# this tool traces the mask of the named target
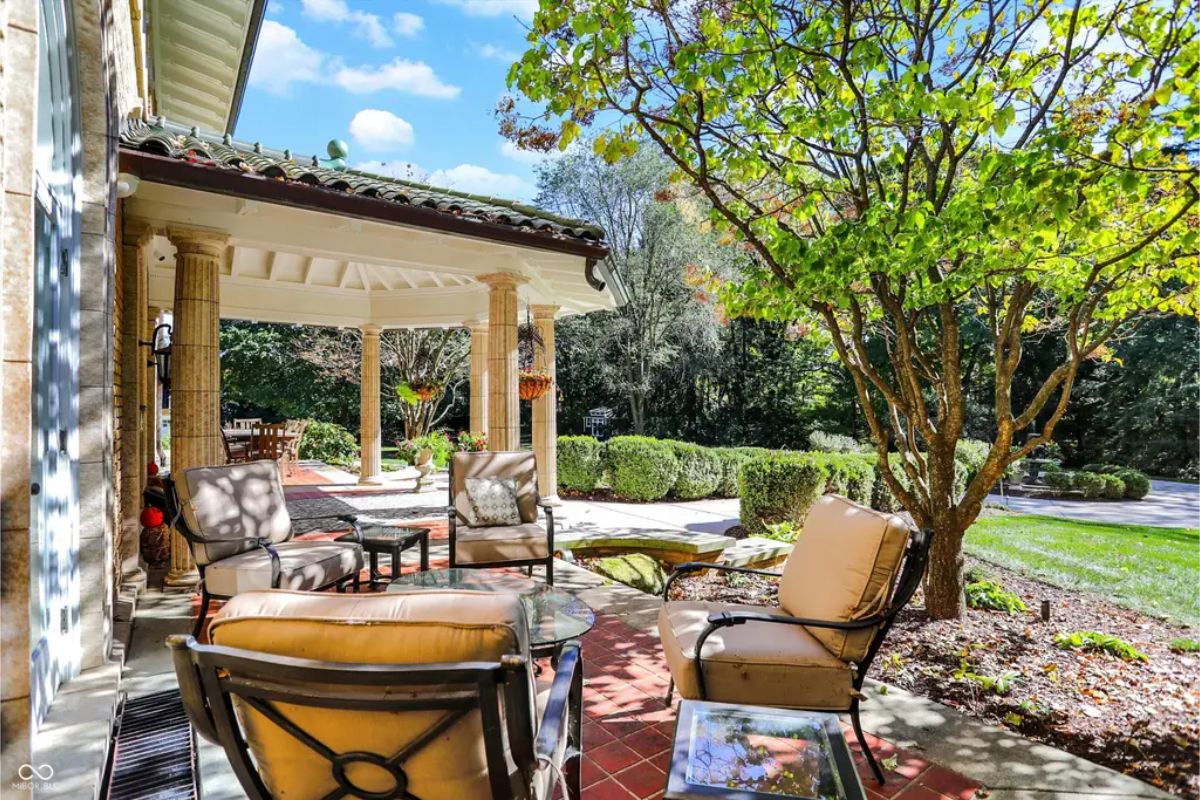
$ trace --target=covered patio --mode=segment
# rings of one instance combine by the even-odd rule
[[[328,159],[306,158],[159,120],[132,123],[121,136],[123,255],[140,278],[122,287],[129,307],[146,309],[141,318],[126,321],[128,369],[123,371],[125,492],[141,494],[143,479],[137,467],[153,459],[159,427],[155,409],[159,376],[142,366],[136,342],[146,342],[165,313],[171,314],[171,469],[224,462],[220,414],[219,320],[229,319],[351,328],[361,330],[360,485],[381,486],[380,334],[389,327],[468,327],[471,331],[470,429],[487,435],[490,450],[520,449],[517,347],[519,323],[528,316],[541,338],[534,367],[554,377],[554,321],[561,316],[614,307],[625,299],[620,277],[607,267],[603,232],[593,226],[507,201],[469,195],[357,172],[346,167],[346,145],[331,141]],[[552,498],[557,488],[555,394],[550,392],[532,402],[532,443],[543,493]],[[173,536],[168,586],[193,586],[199,578],[181,536]],[[126,537],[125,560],[136,560],[136,537]]]

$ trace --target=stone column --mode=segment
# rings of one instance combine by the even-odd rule
[[[146,249],[151,233],[134,239],[129,231],[126,235],[120,265],[123,274],[121,316],[121,412],[120,416],[121,520],[118,560],[122,578],[126,580],[140,580],[145,577],[140,567],[139,538],[140,524],[139,519],[146,474],[145,463],[151,458],[145,448],[147,441],[143,432],[146,421],[145,407],[147,372],[145,366],[150,355],[150,348],[144,344],[149,338],[144,310],[147,305],[148,286]]]
[[[528,281],[525,277],[511,273],[493,273],[479,276],[479,280],[489,285],[488,346],[488,446],[491,451],[518,450],[520,445],[518,378],[518,287]]]
[[[470,368],[470,432],[487,434],[488,430],[488,327],[487,323],[474,322],[469,325],[471,333]]]
[[[219,314],[219,279],[228,241],[227,235],[208,230],[169,228],[167,234],[177,251],[174,299],[171,368],[171,473],[178,476],[185,468],[225,463],[220,435]],[[193,586],[199,579],[187,543],[180,534],[174,533],[171,539],[170,570],[164,583],[170,587]]]
[[[537,461],[539,490],[544,497],[552,502],[557,502],[557,463],[556,456],[557,434],[557,393],[555,361],[555,316],[560,307],[553,305],[533,305],[531,309],[534,325],[544,345],[540,350],[535,347],[535,369],[547,373],[551,379],[551,388],[544,395],[532,401],[532,442]]]
[[[381,485],[381,420],[380,397],[380,326],[372,324],[360,325],[362,335],[360,398],[360,425],[361,449],[360,484]]]

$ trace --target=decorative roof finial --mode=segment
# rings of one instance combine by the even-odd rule
[[[322,167],[337,171],[343,171],[347,168],[346,161],[348,154],[348,146],[346,142],[339,139],[333,139],[327,144],[327,149],[330,159],[320,161]]]

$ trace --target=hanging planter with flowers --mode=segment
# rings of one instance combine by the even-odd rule
[[[551,377],[544,371],[522,371],[519,375],[519,396],[522,401],[531,401],[541,397],[547,393],[551,387],[553,382]]]
[[[396,387],[396,393],[399,399],[414,407],[420,402],[432,402],[444,391],[442,385],[429,379],[416,379],[412,381],[403,383]]]

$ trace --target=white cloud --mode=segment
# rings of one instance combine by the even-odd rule
[[[366,39],[375,47],[389,47],[393,45],[393,41],[389,35],[385,26],[378,15],[350,8],[344,0],[302,0],[303,14],[318,21],[352,25],[356,34]]]
[[[538,0],[438,0],[440,3],[457,7],[470,16],[493,17],[504,15],[516,15],[524,19],[531,19],[538,6]]]
[[[529,165],[539,165],[560,158],[565,154],[557,148],[548,152],[539,152],[519,149],[514,142],[505,140],[500,147],[501,153],[506,157],[518,163]]]
[[[268,19],[263,22],[254,55],[254,64],[251,75],[251,83],[261,86],[268,91],[277,94],[285,93],[293,82],[313,82],[320,79],[325,56],[302,42],[293,29],[276,21]]]
[[[279,0],[271,0],[268,4],[266,13],[273,16],[277,16],[283,12],[285,7],[283,3],[279,2]]]
[[[414,139],[414,133],[412,125],[402,118],[388,111],[379,109],[365,109],[358,112],[350,122],[349,131],[355,142],[370,150],[386,150],[411,145]]]
[[[340,66],[334,74],[333,81],[337,85],[353,93],[368,93],[387,89],[433,98],[452,99],[460,93],[460,87],[443,83],[428,64],[397,58],[387,64],[376,67],[365,67],[355,68]]]
[[[429,183],[434,186],[478,194],[520,199],[528,198],[535,193],[535,186],[517,175],[497,173],[481,166],[463,163],[449,169],[438,169],[429,176]]]
[[[406,12],[396,12],[392,18],[393,28],[397,34],[406,37],[412,37],[419,33],[424,27],[424,21],[422,17],[418,15]]]
[[[521,54],[514,50],[491,44],[484,44],[477,48],[477,52],[480,57],[488,59],[492,59],[508,63],[514,62],[520,59]]]

